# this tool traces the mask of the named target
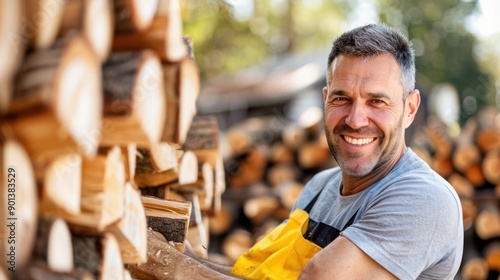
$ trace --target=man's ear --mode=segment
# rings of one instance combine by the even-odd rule
[[[323,90],[323,101],[326,102],[326,99],[328,95],[328,91],[327,87],[324,87]]]
[[[415,90],[411,91],[408,96],[405,103],[404,120],[404,124],[405,128],[408,128],[412,123],[418,110],[420,103],[420,95],[419,90],[415,89]]]

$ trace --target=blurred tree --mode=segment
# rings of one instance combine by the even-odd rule
[[[429,92],[434,85],[442,83],[449,83],[455,86],[459,94],[461,106],[460,120],[462,124],[471,116],[475,114],[479,108],[485,105],[493,105],[495,97],[495,88],[492,84],[490,76],[481,69],[474,53],[477,42],[476,37],[467,30],[464,21],[476,8],[478,0],[443,0],[439,1],[427,0],[404,1],[396,0],[378,0],[381,22],[385,22],[407,33],[415,48],[418,86],[424,94]]]
[[[202,78],[208,78],[224,74],[229,74],[258,63],[270,57],[292,52],[297,53],[319,49],[323,49],[329,46],[333,38],[337,36],[345,19],[346,12],[348,5],[341,1],[319,0],[181,0],[184,24],[184,34],[193,38],[196,59],[201,71]]]

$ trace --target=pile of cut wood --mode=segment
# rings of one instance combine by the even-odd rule
[[[462,279],[496,279],[500,274],[500,142],[500,130],[497,109],[488,107],[482,109],[464,125],[457,137],[447,131],[447,127],[437,120],[433,119],[429,121],[427,126],[419,131],[415,136],[412,143],[413,150],[423,158],[426,162],[452,185],[460,196],[463,212],[465,235],[464,255],[461,270]]]
[[[208,245],[208,219],[220,210],[221,195],[225,188],[224,169],[219,149],[219,130],[214,116],[196,116],[196,103],[200,85],[198,69],[193,56],[191,39],[183,36],[180,0],[26,0],[0,2],[0,60],[3,64],[0,70],[0,216],[0,279],[129,279],[150,273],[160,255],[147,251],[157,248],[159,241],[183,251],[187,238],[193,244],[196,254],[206,257]],[[148,228],[164,237],[152,239],[148,237]]]

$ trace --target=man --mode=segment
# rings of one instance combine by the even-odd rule
[[[323,171],[309,181],[297,201],[289,220],[281,225],[257,244],[237,261],[231,272],[239,276],[255,279],[295,278],[306,279],[453,279],[459,267],[462,255],[463,231],[460,201],[452,187],[411,151],[404,142],[405,130],[412,123],[420,103],[419,91],[415,89],[415,72],[413,51],[410,42],[398,32],[381,25],[367,25],[345,33],[335,40],[328,61],[327,87],[323,89],[325,124],[325,132],[331,152],[340,167]]]

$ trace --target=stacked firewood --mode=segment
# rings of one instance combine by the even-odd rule
[[[218,144],[219,140],[217,120],[211,116],[195,116],[200,84],[197,66],[193,56],[191,39],[183,36],[180,0],[24,0],[0,2],[0,56],[3,66],[0,72],[0,218],[2,222],[0,229],[0,279],[126,279],[161,272],[162,267],[154,265],[165,258],[157,250],[159,242],[183,252],[187,240],[191,241],[197,255],[207,255],[209,216],[220,210],[220,197],[225,188],[224,171]]]
[[[496,279],[500,274],[500,211],[500,128],[498,120],[498,113],[495,108],[486,107],[482,109],[473,117],[469,119],[456,136],[447,126],[435,119],[431,119],[426,127],[420,130],[415,136],[412,143],[414,151],[418,153],[426,162],[452,185],[460,196],[463,213],[465,236],[464,253],[461,271],[462,279]]]

